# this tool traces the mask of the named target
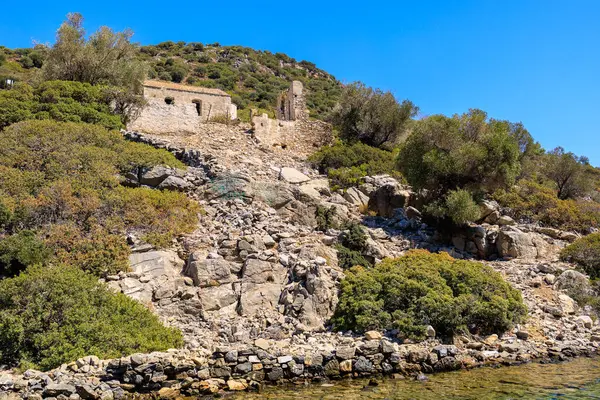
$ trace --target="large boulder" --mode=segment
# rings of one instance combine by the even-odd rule
[[[217,311],[227,307],[235,305],[239,299],[239,294],[234,289],[234,285],[230,284],[223,284],[223,285],[211,287],[206,287],[199,290],[198,294],[202,304],[202,309],[205,311]]]
[[[556,248],[544,240],[542,236],[536,233],[530,232],[524,232],[514,228],[505,230],[501,230],[496,241],[496,245],[498,253],[501,257],[506,258],[537,259],[552,257],[556,252]]]
[[[398,182],[391,184],[386,184],[378,188],[370,194],[368,205],[369,210],[375,211],[379,215],[385,217],[393,217],[395,209],[407,206],[411,195],[410,191],[403,188]]]
[[[343,196],[345,200],[354,205],[359,206],[363,206],[367,205],[369,201],[369,197],[355,187],[352,187],[347,189]]]
[[[227,283],[231,283],[234,278],[231,273],[231,266],[229,262],[221,258],[214,258],[208,259],[204,252],[199,251],[191,254],[186,269],[186,275],[192,278],[195,285],[202,287],[217,286]]]
[[[262,311],[272,310],[276,308],[284,285],[287,281],[287,269],[278,263],[276,264],[256,259],[248,259],[244,264],[240,286],[240,299],[238,305],[238,314],[245,316],[253,316],[258,314]]]
[[[157,187],[165,180],[170,177],[174,177],[181,178],[185,175],[185,171],[173,168],[162,166],[156,166],[151,169],[140,174],[139,179],[140,184],[149,186],[153,187]]]
[[[129,256],[129,261],[132,272],[139,276],[143,276],[158,277],[163,276],[172,277],[179,276],[184,266],[184,261],[180,259],[176,252],[171,250],[159,250],[139,253],[134,253]]]
[[[588,291],[590,286],[589,283],[589,279],[583,274],[577,271],[573,270],[566,270],[557,278],[554,284],[554,287],[559,290],[579,290]]]
[[[285,181],[289,183],[297,184],[309,181],[310,178],[301,172],[294,168],[286,167],[282,167],[284,168],[278,169],[279,177],[280,179]]]

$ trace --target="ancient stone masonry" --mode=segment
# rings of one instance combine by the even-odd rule
[[[323,121],[310,120],[308,111],[306,107],[305,98],[302,82],[293,80],[288,90],[281,94],[278,100],[277,113],[277,119],[270,119],[266,113],[252,118],[252,122],[255,136],[263,145],[288,148],[312,146],[316,148],[327,144],[332,140],[331,126]]]
[[[231,101],[231,97],[224,91],[216,89],[197,87],[166,82],[154,81],[149,80],[144,83],[144,97],[148,103],[138,118],[130,124],[129,128],[148,133],[166,134],[171,133],[199,133],[200,124],[205,123],[218,116],[226,116],[231,119],[237,119],[237,107]]]

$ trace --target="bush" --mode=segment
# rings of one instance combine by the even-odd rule
[[[581,268],[586,273],[593,279],[600,278],[600,233],[594,233],[578,239],[574,242],[562,250],[560,254],[561,259],[578,264]]]
[[[338,266],[344,269],[348,269],[357,266],[361,266],[366,268],[372,266],[372,263],[367,260],[359,251],[352,250],[342,245],[338,245],[336,246],[338,262]]]
[[[510,209],[511,216],[518,220],[525,220],[542,223],[544,225],[560,229],[588,233],[590,228],[600,228],[600,204],[594,201],[580,200],[560,200],[553,189],[532,181],[523,180],[510,190],[498,190],[492,196],[501,205]]]
[[[183,193],[140,188],[129,188],[119,185],[122,175],[158,165],[183,166],[171,153],[142,144],[125,141],[120,133],[89,124],[60,123],[51,121],[25,121],[8,127],[0,138],[0,214],[2,227],[8,235],[26,228],[44,233],[46,246],[52,248],[51,261],[76,266],[99,276],[127,270],[129,250],[124,238],[126,233],[135,232],[157,247],[167,247],[173,238],[196,228],[200,207]],[[17,265],[16,272],[25,266],[37,262],[33,260]],[[17,254],[13,251],[6,254]]]
[[[47,370],[88,355],[95,355],[103,359],[121,357],[132,353],[157,351],[182,346],[182,333],[172,328],[165,328],[146,307],[122,294],[114,294],[94,277],[76,268],[59,266],[55,267],[31,267],[17,277],[0,281],[0,359],[4,364]]]
[[[459,332],[468,330],[480,334],[503,333],[514,324],[522,321],[527,312],[519,291],[513,288],[492,268],[476,262],[456,260],[445,254],[432,254],[423,250],[412,250],[401,258],[387,259],[370,269],[359,267],[351,268],[342,282],[339,302],[332,322],[337,330],[366,331],[372,329],[397,329],[408,338],[417,339],[424,338],[427,325],[432,325],[438,334],[448,338]]]
[[[445,199],[439,200],[426,205],[425,210],[427,214],[440,219],[447,218],[457,225],[461,225],[478,220],[481,214],[480,209],[474,200],[470,192],[463,190],[455,190],[449,192]]]
[[[324,232],[331,228],[336,228],[336,207],[332,206],[328,208],[320,205],[318,205],[315,211],[315,216],[317,224],[316,229]]]
[[[18,274],[28,266],[45,262],[50,253],[49,249],[45,245],[36,235],[33,231],[25,230],[0,240],[0,275],[5,276],[13,276]]]
[[[346,228],[348,230],[344,234],[342,240],[342,245],[352,250],[359,251],[363,250],[366,246],[367,236],[364,231],[362,227],[359,223],[354,222],[349,224]]]
[[[373,175],[384,174],[389,174],[401,180],[401,176],[395,168],[395,153],[366,145],[362,143],[356,143],[349,145],[342,142],[338,142],[331,146],[324,147],[315,153],[311,155],[309,159],[316,168],[322,173],[326,173],[330,180],[332,187],[343,188],[358,186],[364,182],[364,177]]]

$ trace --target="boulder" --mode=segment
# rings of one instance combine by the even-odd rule
[[[219,258],[213,259],[207,259],[205,253],[201,252],[195,252],[191,254],[185,271],[186,275],[192,278],[195,285],[202,287],[217,286],[223,284],[232,282],[234,277],[231,275],[230,264],[228,261]]]
[[[208,311],[216,311],[235,304],[239,298],[239,294],[235,292],[232,285],[228,284],[223,284],[223,285],[211,287],[205,287],[199,290],[198,295],[201,301],[203,310]]]
[[[367,205],[369,201],[369,197],[355,187],[352,187],[347,189],[343,196],[345,200],[354,205],[359,206],[363,206]]]
[[[237,310],[240,315],[247,316],[252,316],[267,310],[272,310],[277,307],[284,285],[287,281],[287,269],[279,263],[274,264],[269,262],[256,259],[247,259],[242,269],[241,288],[241,292]]]
[[[156,166],[151,169],[142,173],[139,179],[139,184],[155,187],[159,186],[163,181],[170,177],[176,177],[181,178],[185,175],[185,171],[180,170],[163,166]]]
[[[129,264],[130,262],[132,272],[138,276],[149,276],[156,277],[165,276],[172,277],[179,276],[184,265],[184,261],[180,259],[176,252],[171,250],[161,250],[159,251],[150,251],[142,253],[134,253],[129,256]]]
[[[531,232],[526,233],[514,228],[509,228],[506,230],[501,230],[496,241],[496,245],[498,253],[501,257],[508,258],[517,258],[528,259],[545,258],[551,256],[556,249],[544,240],[539,234]]]
[[[588,278],[583,274],[577,271],[573,270],[566,270],[556,278],[554,285],[555,288],[559,290],[567,290],[576,289],[585,291],[589,291],[590,286]]]
[[[374,211],[379,215],[385,217],[393,217],[395,209],[407,206],[411,193],[396,182],[393,184],[387,184],[378,188],[373,192],[371,193],[368,204],[368,209]]]
[[[311,179],[301,172],[294,168],[284,167],[278,170],[279,174],[279,179],[283,180],[289,183],[297,184],[309,181]]]
[[[316,200],[320,200],[321,196],[330,196],[331,194],[329,187],[329,183],[327,178],[320,178],[318,179],[314,179],[304,183],[299,186],[299,190],[305,195],[311,198]]]
[[[179,177],[173,176],[169,176],[156,187],[159,189],[179,191],[184,191],[189,189],[193,187],[193,185],[185,180]]]

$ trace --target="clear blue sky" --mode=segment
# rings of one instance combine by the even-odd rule
[[[360,80],[369,85],[392,91],[400,99],[408,98],[417,104],[424,115],[460,113],[472,108],[481,108],[494,118],[522,121],[536,139],[547,149],[560,145],[578,154],[588,156],[594,166],[600,166],[600,130],[597,117],[600,113],[600,0],[515,0],[359,1],[226,1],[215,0],[177,1],[50,1],[28,0],[4,6],[0,22],[0,44],[13,48],[30,46],[33,41],[52,43],[55,31],[68,11],[78,11],[84,15],[88,32],[105,24],[118,30],[128,27],[135,31],[135,40],[145,45],[168,40],[242,45],[274,52],[283,52],[297,59],[312,61],[344,82]]]

